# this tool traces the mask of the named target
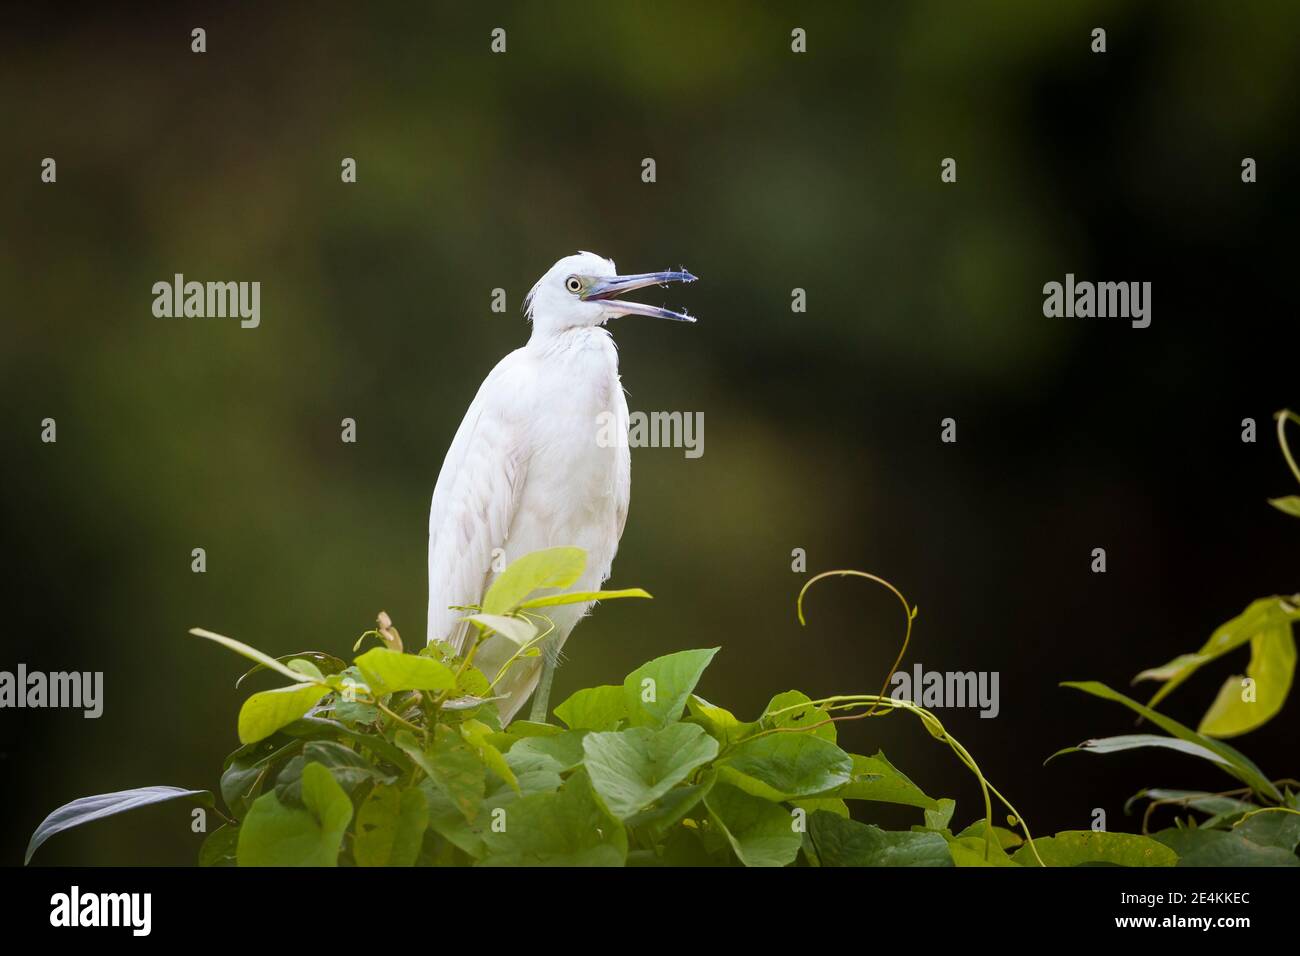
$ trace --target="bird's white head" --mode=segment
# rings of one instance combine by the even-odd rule
[[[589,252],[581,252],[561,259],[542,276],[525,298],[524,308],[534,327],[534,335],[551,335],[568,329],[598,326],[615,317],[632,314],[690,322],[696,321],[691,315],[616,298],[624,293],[653,285],[665,285],[672,282],[693,282],[697,278],[686,271],[669,271],[619,276],[613,261]]]

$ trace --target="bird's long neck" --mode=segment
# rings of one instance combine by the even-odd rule
[[[612,335],[605,328],[597,326],[579,326],[558,330],[549,330],[535,326],[527,345],[528,349],[543,357],[550,357],[593,349],[607,350],[613,345]]]

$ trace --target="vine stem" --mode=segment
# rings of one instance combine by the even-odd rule
[[[885,697],[890,683],[904,657],[909,645],[913,624],[919,609],[911,606],[899,590],[888,581],[871,573],[853,570],[834,570],[819,574],[808,580],[800,591],[796,603],[798,619],[802,627],[807,625],[803,612],[803,599],[810,587],[818,581],[831,576],[856,576],[878,583],[893,593],[902,603],[907,620],[904,640],[896,658],[885,679],[879,697]],[[866,716],[874,715],[874,704]]]
[[[1268,807],[1261,808],[1245,813],[1242,818],[1233,824],[1234,829],[1252,817],[1262,813],[1279,812],[1300,815],[1300,811],[1286,807]]]
[[[896,596],[904,608],[906,621],[904,641],[879,693],[875,695],[842,695],[790,706],[763,716],[767,718],[812,706],[831,710],[850,709],[869,704],[864,713],[835,718],[829,717],[822,723],[796,729],[800,732],[807,732],[830,721],[856,719],[874,716],[878,707],[884,707],[886,714],[900,708],[914,713],[933,737],[947,743],[960,760],[978,778],[985,806],[985,860],[991,858],[993,839],[992,795],[1006,806],[1025,835],[1029,847],[1039,865],[1045,866],[1024,819],[1010,802],[988,782],[972,756],[958,741],[949,734],[935,715],[911,701],[893,699],[886,694],[893,677],[905,656],[910,640],[913,624],[920,608],[911,605],[900,591],[890,582],[872,573],[846,569],[824,572],[809,579],[800,591],[795,605],[800,625],[806,625],[803,609],[803,599],[810,587],[819,580],[834,576],[855,576],[880,584]],[[758,734],[789,731],[796,728],[770,728]]]
[[[489,685],[489,689],[494,688],[509,669],[529,650],[540,645],[543,640],[555,630],[555,626],[552,620],[544,614],[530,614],[521,611],[519,615],[530,621],[534,617],[546,622],[546,629],[518,648],[514,654],[503,664]]]
[[[837,695],[818,700],[803,702],[782,708],[764,715],[764,719],[774,717],[786,712],[818,707],[828,710],[851,709],[869,705],[870,709],[862,713],[827,720],[801,728],[770,728],[745,739],[750,740],[772,733],[785,732],[807,733],[829,722],[864,718],[873,714],[876,707],[884,707],[883,716],[895,710],[903,710],[915,714],[933,737],[949,745],[958,758],[976,777],[981,787],[985,805],[985,860],[991,856],[993,836],[992,795],[1006,807],[1025,834],[1027,844],[1040,866],[1046,866],[1039,854],[1027,822],[1010,801],[987,780],[974,759],[961,743],[949,734],[934,714],[910,701],[893,699],[879,695]]]
[[[1155,809],[1161,806],[1177,805],[1187,809],[1191,808],[1191,800],[1196,798],[1194,796],[1184,797],[1166,798],[1150,801],[1147,805],[1143,814],[1142,835],[1149,835],[1149,823]],[[1210,796],[1237,798],[1253,793],[1250,787],[1235,789],[1211,793]]]
[[[1288,420],[1300,425],[1300,416],[1288,409],[1283,409],[1275,414],[1279,444],[1290,469],[1297,482],[1300,482],[1300,468],[1292,454],[1287,441],[1285,431],[1285,425]]]
[[[451,693],[460,686],[461,679],[465,672],[470,667],[480,645],[485,638],[484,632],[475,625],[471,628],[476,636],[468,652],[455,671],[453,686],[439,693],[432,703],[435,713],[439,712],[443,704]]]
[[[488,691],[493,689],[509,669],[513,665],[530,649],[539,645],[555,628],[550,618],[540,614],[532,615],[521,611],[518,615],[529,621],[534,617],[546,622],[546,629],[518,648],[512,656],[503,664],[489,684]],[[460,679],[472,664],[479,647],[489,635],[491,629],[485,629],[474,624],[475,638],[469,650],[455,672],[456,682],[453,688],[441,692],[433,701],[434,712],[439,711],[454,688],[460,686]],[[549,680],[547,680],[547,691],[549,694]],[[549,676],[544,673],[543,678]]]
[[[422,737],[426,736],[424,729],[413,723],[403,718],[384,704],[376,697],[374,701],[375,705],[383,712],[395,721],[408,728],[416,732]]]

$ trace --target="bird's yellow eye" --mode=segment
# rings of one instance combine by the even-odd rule
[[[575,295],[579,294],[582,289],[582,281],[576,276],[569,276],[566,280],[566,289],[571,293]]]

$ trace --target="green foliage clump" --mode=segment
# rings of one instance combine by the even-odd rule
[[[1098,682],[1067,682],[1062,685],[1122,705],[1165,733],[1136,733],[1088,740],[1052,755],[1077,752],[1103,754],[1146,748],[1164,748],[1209,761],[1240,784],[1234,789],[1217,792],[1156,788],[1140,790],[1125,805],[1128,813],[1142,800],[1148,801],[1141,829],[1148,834],[1155,811],[1165,806],[1191,812],[1174,818],[1173,825],[1151,835],[1176,854],[1180,866],[1300,866],[1300,780],[1271,780],[1250,758],[1223,740],[1251,732],[1276,717],[1292,690],[1297,654],[1292,624],[1300,617],[1300,594],[1268,596],[1251,602],[1242,613],[1217,628],[1199,649],[1137,674],[1133,681],[1155,681],[1163,684],[1145,705]],[[1244,674],[1226,677],[1195,731],[1154,708],[1205,664],[1248,646],[1251,654]],[[1300,423],[1300,416],[1286,409],[1276,414],[1278,440],[1287,465],[1300,483],[1300,469],[1287,445],[1286,422]],[[1287,514],[1300,517],[1300,496],[1269,499],[1269,504]]]
[[[80,799],[51,814],[32,837],[28,858],[51,834],[147,803],[189,799],[219,814],[226,822],[208,835],[199,854],[202,865],[399,866],[422,865],[1017,865],[1027,859],[1024,837],[991,822],[992,788],[934,715],[912,703],[871,694],[814,700],[795,690],[776,695],[754,720],[743,720],[695,692],[718,648],[687,650],[653,659],[617,683],[580,690],[555,708],[556,723],[518,719],[504,728],[496,714],[494,690],[511,667],[538,654],[550,630],[543,609],[557,604],[650,596],[641,590],[557,594],[580,576],[585,558],[579,549],[559,548],[524,556],[499,576],[480,607],[464,608],[474,632],[463,657],[441,644],[408,654],[386,614],[361,638],[380,642],[349,662],[319,650],[274,658],[233,639],[197,628],[192,633],[227,647],[290,681],[283,686],[255,693],[244,702],[237,721],[240,747],[225,760],[220,780],[221,811],[212,792],[156,787]],[[883,755],[850,754],[837,744],[837,720],[909,710],[977,775],[985,795],[986,817],[961,831],[950,828],[955,801],[929,797]],[[898,803],[920,810],[921,822],[908,831],[892,832],[850,818],[850,802]],[[493,634],[514,642],[516,653],[493,675],[474,666],[476,651]]]
[[[511,668],[539,655],[551,629],[546,607],[650,595],[639,589],[566,594],[582,573],[586,554],[574,547],[526,554],[498,577],[479,606],[463,608],[472,635],[463,656],[441,643],[408,654],[386,614],[356,643],[379,641],[351,662],[318,650],[275,658],[230,638],[197,628],[191,633],[223,645],[291,682],[248,697],[237,718],[240,747],[225,760],[219,786],[224,812],[211,791],[150,787],[76,800],[48,816],[31,838],[26,858],[57,832],[143,805],[185,799],[217,814],[226,822],[207,836],[198,855],[201,865],[352,866],[640,865],[861,866],[1300,865],[1300,782],[1272,779],[1225,741],[1272,720],[1290,693],[1297,658],[1291,624],[1300,616],[1300,595],[1264,597],[1215,631],[1201,649],[1137,675],[1164,684],[1146,705],[1093,681],[1066,685],[1122,705],[1163,731],[1093,739],[1063,751],[1101,754],[1147,747],[1171,749],[1212,762],[1241,785],[1224,793],[1146,789],[1134,797],[1150,800],[1141,835],[1085,830],[1034,840],[1014,807],[984,777],[974,759],[930,711],[908,701],[874,693],[813,699],[798,691],[780,693],[752,720],[742,719],[695,692],[718,648],[686,650],[654,659],[615,683],[580,690],[539,719],[500,723],[495,691]],[[983,817],[955,830],[955,800],[928,796],[882,754],[850,754],[838,744],[838,722],[908,712],[977,777],[983,798]],[[1229,677],[1195,731],[1154,708],[1203,665],[1247,644],[1252,649],[1246,677]],[[892,831],[855,819],[880,802],[914,807],[922,818],[908,830]],[[798,599],[816,582],[834,574],[860,577],[888,587],[906,611],[907,632],[895,669],[905,654],[917,611],[889,582],[864,572],[838,571],[813,577]],[[489,638],[508,641],[515,650],[490,674],[474,665],[479,647]],[[1169,804],[1200,814],[1148,836],[1151,811]],[[1282,428],[1295,414],[1279,412],[1279,438],[1289,465],[1300,480]],[[1284,513],[1300,515],[1300,497],[1271,500]],[[994,825],[994,799],[1007,807],[1009,827]]]

